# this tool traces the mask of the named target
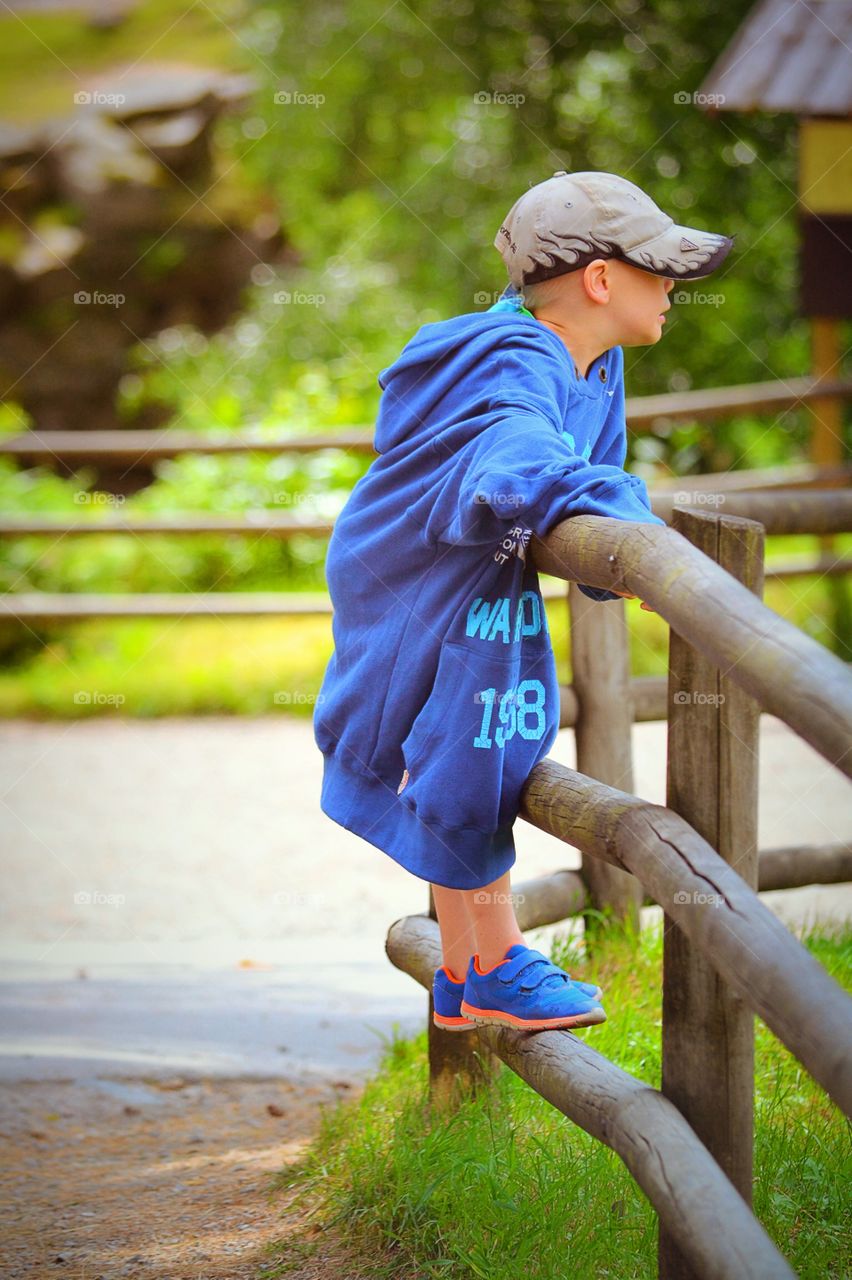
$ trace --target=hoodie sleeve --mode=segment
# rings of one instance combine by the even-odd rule
[[[578,413],[575,432],[568,438],[562,423],[573,420],[568,412],[572,387],[558,352],[539,343],[530,346],[517,339],[510,347],[501,348],[498,386],[489,403],[495,420],[465,445],[435,499],[426,536],[451,545],[478,545],[500,540],[514,524],[523,524],[542,537],[561,521],[575,515],[586,514],[664,524],[652,511],[644,480],[624,472],[620,464],[590,461],[589,417]],[[622,377],[615,377],[616,390],[600,439],[602,456],[622,460],[626,453]],[[595,600],[620,598],[615,593],[581,585],[585,593]]]

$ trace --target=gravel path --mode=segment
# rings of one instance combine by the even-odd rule
[[[303,1257],[311,1239],[306,1207],[295,1202],[293,1189],[282,1185],[278,1175],[305,1152],[323,1109],[350,1087],[347,1082],[296,1087],[284,1078],[256,1081],[165,1078],[155,1081],[105,1080],[0,1084],[0,1123],[3,1139],[16,1158],[3,1160],[0,1183],[4,1219],[2,1276],[11,1280],[44,1280],[48,1275],[73,1280],[261,1280],[273,1262],[267,1246],[299,1236],[293,1261]],[[343,1240],[324,1236],[317,1254],[286,1274],[293,1280],[339,1280],[356,1275]]]

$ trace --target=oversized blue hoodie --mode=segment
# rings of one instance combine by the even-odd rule
[[[525,553],[532,532],[541,537],[566,517],[589,514],[663,524],[651,511],[644,481],[622,470],[626,455],[622,349],[614,346],[593,361],[585,378],[580,377],[562,340],[522,308],[510,288],[494,309],[423,325],[378,380],[383,390],[375,431],[376,458],[356,485],[335,523],[327,554],[326,575],[332,602],[334,650],[322,682],[313,721],[315,740],[324,757],[321,808],[332,819],[380,849],[423,880],[455,888],[483,888],[515,863],[513,831],[523,786],[533,766],[549,752],[559,727],[559,695],[554,656],[537,574]],[[619,599],[613,592],[582,586],[596,600]]]

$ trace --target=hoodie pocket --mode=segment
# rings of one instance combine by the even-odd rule
[[[401,746],[407,774],[399,794],[400,802],[432,826],[474,828],[488,833],[513,822],[517,815],[521,791],[532,768],[548,751],[558,731],[559,695],[553,651],[546,633],[535,647],[505,654],[473,648],[456,640],[443,642],[432,691]]]

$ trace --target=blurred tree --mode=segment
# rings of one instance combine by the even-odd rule
[[[502,216],[523,190],[559,169],[611,169],[642,185],[674,218],[737,236],[735,250],[717,274],[679,290],[679,304],[658,347],[626,352],[631,395],[782,377],[808,368],[807,328],[796,315],[795,117],[708,115],[693,99],[706,72],[752,6],[750,0],[729,0],[693,9],[658,0],[491,5],[481,0],[431,0],[414,10],[402,1],[388,9],[377,0],[307,9],[284,0],[254,13],[248,29],[263,32],[272,85],[259,104],[269,131],[247,159],[278,192],[304,256],[306,274],[338,295],[342,316],[327,308],[304,320],[293,354],[329,362],[345,348],[368,380],[422,322],[478,308],[504,284],[504,270],[491,244]],[[674,467],[713,469],[785,461],[806,436],[803,413],[781,414],[773,431],[762,418],[698,430],[684,447],[681,429],[664,432],[660,453]],[[290,95],[290,102],[275,103],[275,87]]]

